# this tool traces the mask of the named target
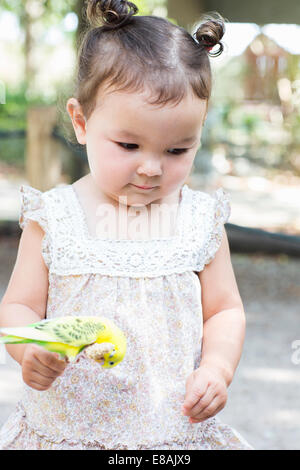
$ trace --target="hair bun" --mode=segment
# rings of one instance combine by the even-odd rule
[[[87,17],[91,25],[97,27],[105,25],[112,29],[116,28],[129,22],[132,16],[138,12],[138,7],[134,4],[132,2],[120,0],[88,0],[87,11]]]
[[[225,32],[225,21],[219,13],[215,13],[216,18],[208,15],[205,15],[200,25],[194,35],[199,45],[204,47],[207,52],[210,56],[215,57],[220,55],[224,49],[224,45],[220,42]],[[219,44],[219,49],[214,52],[209,52],[215,45]]]

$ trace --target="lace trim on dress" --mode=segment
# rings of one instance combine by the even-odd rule
[[[193,262],[188,254],[191,247],[185,243],[189,236],[189,229],[190,223],[188,219],[193,197],[192,191],[185,185],[182,190],[180,205],[177,211],[177,233],[175,237],[166,238],[134,240],[128,239],[113,239],[91,238],[87,232],[83,212],[80,210],[72,186],[68,186],[51,190],[45,195],[51,223],[52,231],[55,235],[53,239],[54,246],[53,253],[52,272],[59,275],[99,274],[115,276],[136,277],[153,277],[193,270]],[[186,250],[186,254],[181,252]]]
[[[49,230],[48,223],[48,218],[46,209],[46,205],[43,199],[43,193],[36,189],[26,185],[21,185],[20,189],[21,201],[21,205],[19,221],[19,226],[23,231],[29,220],[36,221],[45,232],[42,242],[42,255],[46,265],[49,270],[51,263],[51,243]]]
[[[190,271],[200,272],[214,257],[221,243],[223,224],[228,220],[230,213],[229,196],[221,187],[211,195],[200,191],[190,189],[187,185],[183,186],[181,199],[177,213],[176,236],[168,238],[146,239],[135,240],[129,239],[106,239],[90,237],[82,209],[71,185],[60,186],[43,193],[26,185],[21,187],[22,201],[20,224],[22,229],[28,219],[37,220],[45,232],[42,247],[44,259],[51,272],[60,275],[100,274],[111,276],[138,277],[154,277]]]

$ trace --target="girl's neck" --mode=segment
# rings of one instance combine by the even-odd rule
[[[119,202],[114,199],[109,197],[98,188],[93,179],[90,172],[88,174],[76,181],[73,185],[77,188],[83,192],[83,197],[88,197],[92,199],[95,204],[99,204],[104,203],[113,205],[115,207],[119,207]],[[154,204],[167,204],[171,205],[174,204],[178,204],[180,201],[181,186],[176,191],[168,195],[161,199],[154,201]],[[151,208],[151,204],[147,205],[148,210],[152,209]]]
[[[93,238],[107,238],[105,233],[101,235],[99,232],[101,226],[97,225],[98,219],[96,214],[100,204],[112,204],[118,212],[120,208],[118,202],[101,193],[96,186],[90,173],[89,173],[72,184],[78,199],[85,216],[88,231]],[[168,204],[172,210],[170,227],[167,228],[167,232],[160,236],[168,238],[174,236],[180,200],[181,187],[178,190],[170,195],[162,201],[155,201],[155,205],[164,204]],[[135,218],[140,216],[139,211],[135,217],[132,210],[129,217],[128,212],[130,208],[128,206],[127,209],[128,223],[133,221]],[[152,238],[149,227],[144,226],[143,229],[145,233],[143,233],[143,238]],[[148,213],[148,219],[154,215],[150,213],[153,209],[150,203],[147,207]],[[111,238],[119,238],[118,234],[117,236]],[[121,206],[123,211],[125,206]],[[116,228],[119,232],[120,227]]]

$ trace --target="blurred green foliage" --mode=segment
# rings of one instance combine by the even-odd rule
[[[14,134],[10,137],[6,136],[6,131],[23,131],[26,127],[26,117],[27,101],[25,97],[25,93],[26,91],[24,85],[21,85],[19,89],[14,91],[14,90],[7,89],[5,99],[6,103],[0,105],[0,160],[11,165],[13,165],[19,168],[23,168],[24,161],[25,137]]]
[[[25,129],[26,125],[26,115],[27,101],[25,97],[25,91],[23,87],[21,87],[15,91],[7,89],[6,92],[6,103],[0,105],[0,129],[3,131],[12,130]]]
[[[286,115],[282,112],[281,106],[268,103],[259,103],[243,102],[233,99],[224,98],[223,102],[214,103],[208,115],[202,135],[202,148],[206,156],[221,152],[227,159],[233,163],[233,172],[237,171],[235,165],[237,161],[242,174],[247,174],[263,175],[266,168],[270,174],[279,171],[289,171],[296,175],[300,176],[300,113],[296,107]]]
[[[22,171],[24,170],[25,164],[25,148],[26,142],[25,137],[21,136],[15,136],[13,137],[0,137],[0,161],[5,162],[5,163],[14,167]]]
[[[1,131],[18,130],[24,130],[26,127],[26,115],[27,109],[29,105],[50,104],[52,103],[48,100],[41,94],[28,99],[27,94],[27,89],[25,83],[21,83],[17,89],[12,89],[8,87],[5,94],[5,104],[0,105],[0,127]]]

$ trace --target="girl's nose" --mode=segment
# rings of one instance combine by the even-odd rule
[[[150,177],[156,176],[160,176],[162,175],[161,162],[159,159],[150,159],[152,160],[148,160],[144,161],[142,165],[141,164],[137,171],[138,175],[144,174]]]

